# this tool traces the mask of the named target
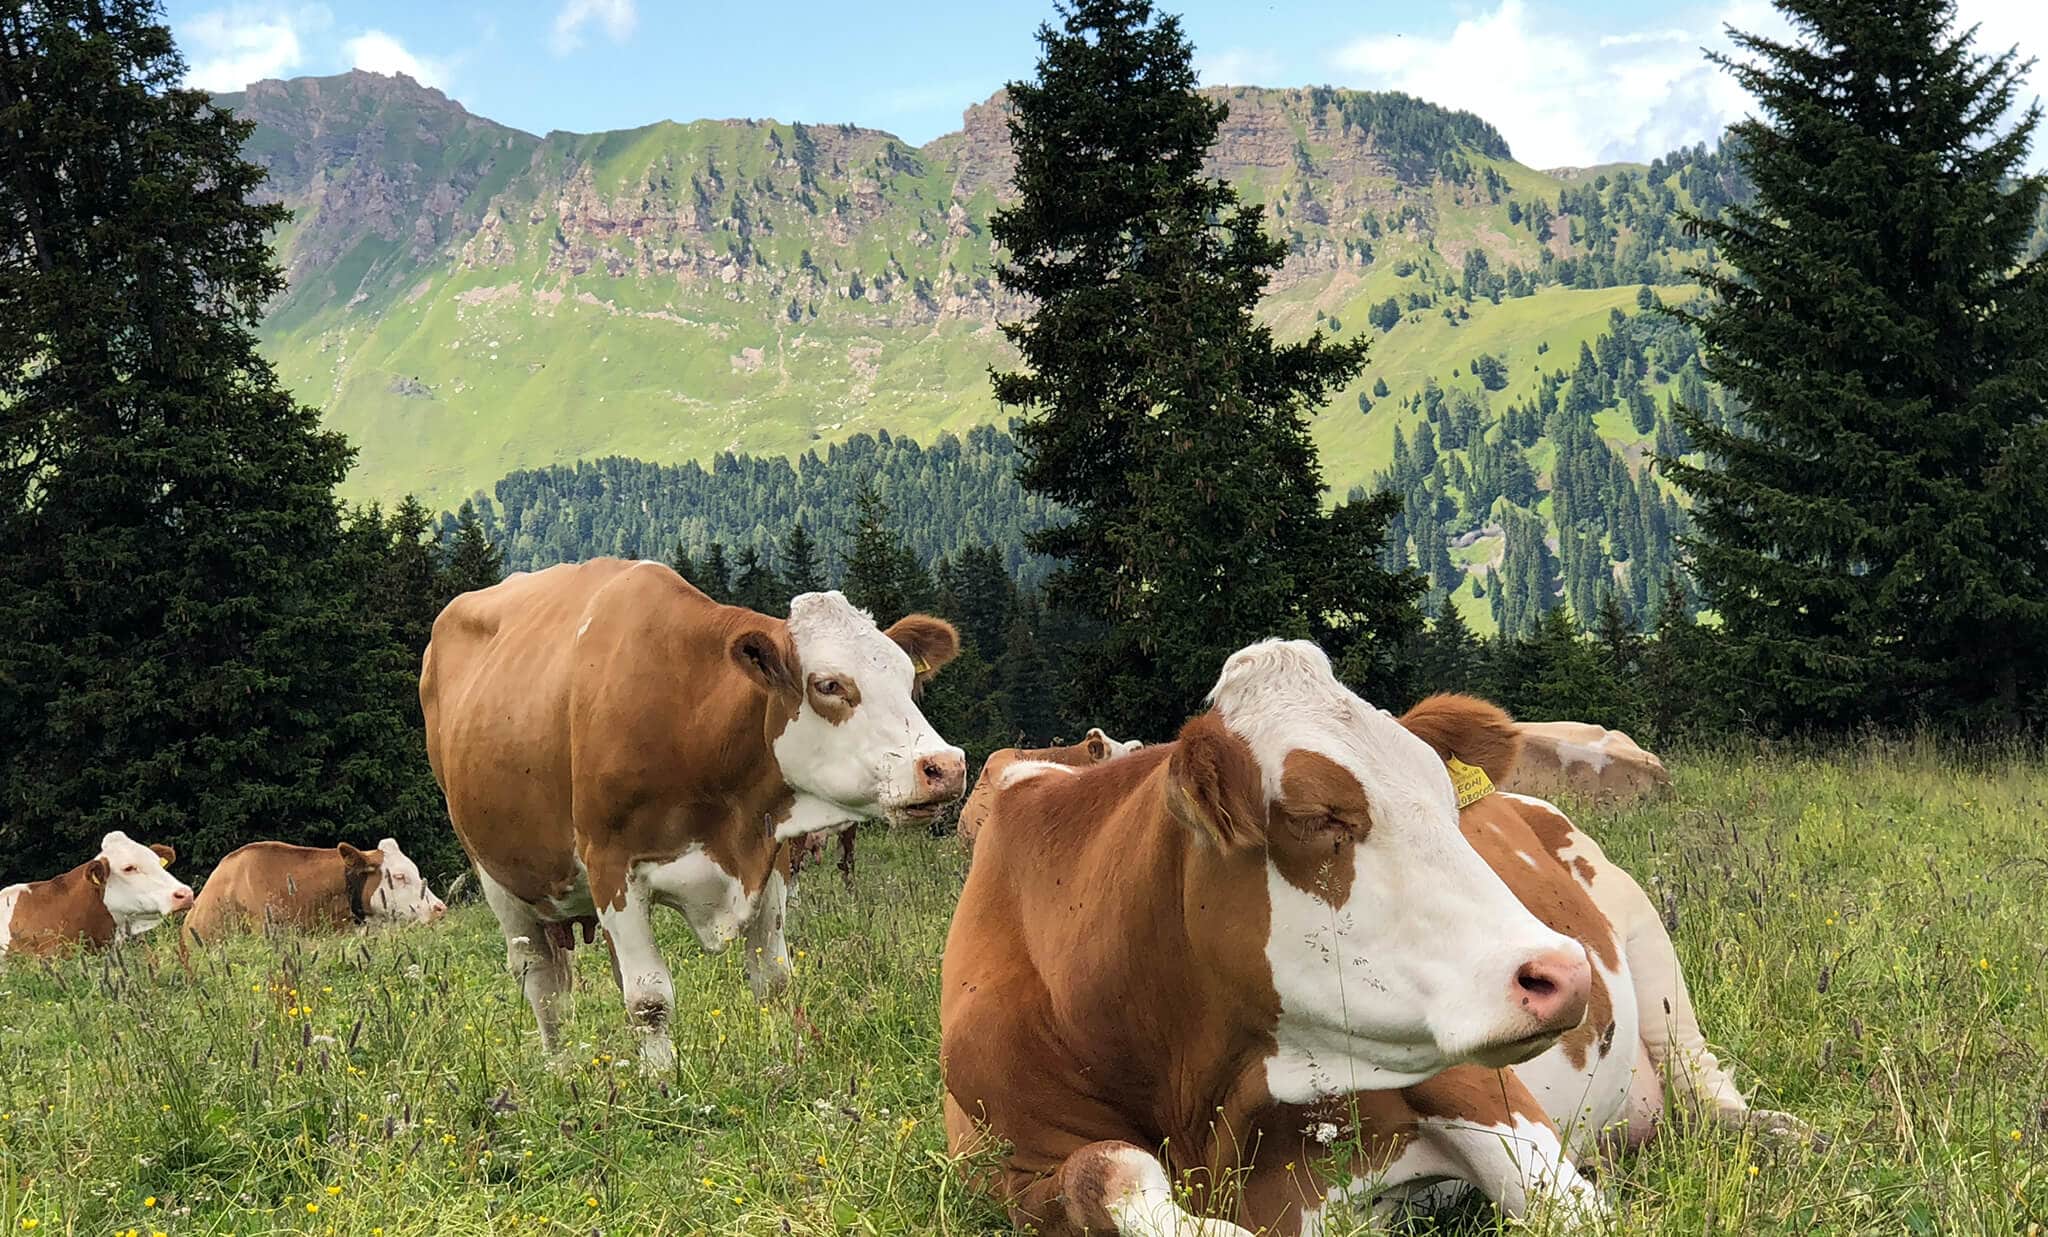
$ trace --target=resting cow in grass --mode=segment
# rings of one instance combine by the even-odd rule
[[[671,1063],[672,979],[654,943],[648,908],[657,903],[682,911],[704,948],[716,951],[744,935],[749,984],[761,999],[787,982],[788,960],[783,931],[789,844],[864,819],[929,821],[961,795],[965,756],[935,733],[916,705],[917,688],[958,652],[955,629],[940,620],[913,614],[884,631],[835,591],[796,596],[787,621],[713,602],[663,564],[607,559],[520,575],[453,601],[437,620],[420,677],[429,755],[455,827],[508,941],[508,965],[521,979],[548,1049],[556,1044],[555,998],[570,982],[565,948],[574,925],[601,924],[610,940],[630,1019],[642,1036],[643,1064],[659,1069]]]
[[[1482,790],[1513,766],[1515,732],[1498,709],[1463,698],[1437,698],[1399,722],[1345,690],[1313,644],[1268,641],[1230,657],[1204,713],[1172,743],[1078,772],[1012,777],[999,792],[949,935],[942,976],[942,1059],[950,1147],[971,1154],[994,1140],[1007,1148],[991,1181],[1018,1221],[1046,1234],[1318,1233],[1333,1202],[1371,1197],[1377,1209],[1475,1186],[1517,1217],[1547,1201],[1585,1219],[1603,1204],[1572,1164],[1608,1130],[1639,1138],[1661,1110],[1660,1070],[1717,1119],[1747,1120],[1748,1108],[1700,1038],[1670,944],[1641,891],[1549,806]],[[1456,756],[1461,795],[1445,767]]]
[[[193,891],[166,871],[177,853],[168,844],[141,845],[119,830],[106,834],[96,857],[60,876],[41,881],[16,884],[0,889],[0,955],[49,956],[81,946],[97,950],[147,931],[166,919],[193,906]]]
[[[320,849],[270,841],[247,844],[224,857],[206,881],[183,928],[198,941],[211,941],[232,933],[276,925],[314,931],[436,921],[446,913],[445,906],[395,839],[387,837],[375,849],[363,850],[346,843]]]
[[[1666,792],[1671,777],[1659,757],[1641,748],[1628,734],[1589,723],[1557,721],[1516,723],[1521,742],[1520,757],[1504,790],[1540,797],[1574,794],[1590,802],[1629,803]]]
[[[988,757],[961,811],[957,833],[962,846],[971,851],[987,818],[998,789],[1004,782],[1008,771],[1019,765],[1052,764],[1076,769],[1088,767],[1136,751],[1144,745],[1138,740],[1119,741],[1112,739],[1100,728],[1091,728],[1082,742],[1069,745],[1032,749],[1006,748],[995,751]]]

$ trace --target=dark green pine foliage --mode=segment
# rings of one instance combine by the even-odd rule
[[[686,580],[694,582],[698,570],[688,551],[686,544],[679,538],[672,549],[668,559],[668,565]]]
[[[447,534],[447,565],[444,578],[444,589],[450,598],[462,593],[490,587],[502,581],[505,571],[502,553],[488,537],[472,503],[466,500],[457,511],[453,527]]]
[[[1467,623],[1453,597],[1447,599],[1420,646],[1417,688],[1424,694],[1436,692],[1481,692],[1484,688],[1484,650]]]
[[[446,832],[405,707],[415,663],[373,601],[386,535],[381,519],[364,515],[346,529],[332,490],[349,466],[350,448],[280,386],[251,334],[264,305],[285,286],[266,244],[288,215],[263,192],[263,170],[240,155],[254,127],[214,108],[204,93],[178,87],[185,71],[156,5],[142,0],[47,0],[0,8],[0,417],[0,767],[0,871],[44,876],[82,863],[108,829],[177,846],[188,874],[252,837],[373,840],[384,831],[427,850],[425,830]]]
[[[808,592],[824,591],[828,586],[817,543],[799,520],[791,526],[781,545],[779,569],[783,582],[791,597]]]
[[[1067,508],[1072,519],[1033,536],[1032,547],[1061,560],[1050,590],[1055,603],[1106,628],[1070,670],[1077,710],[1110,729],[1149,730],[1195,711],[1228,652],[1264,636],[1315,636],[1341,658],[1355,645],[1369,666],[1372,644],[1395,649],[1418,622],[1412,577],[1389,577],[1376,560],[1397,501],[1376,500],[1323,512],[1321,476],[1306,419],[1362,367],[1365,342],[1332,342],[1319,332],[1300,345],[1279,346],[1253,313],[1287,246],[1263,231],[1263,211],[1202,170],[1227,108],[1196,93],[1190,48],[1177,22],[1142,0],[1076,0],[1040,31],[1039,78],[1009,85],[1018,201],[991,217],[991,234],[1012,256],[998,271],[1005,286],[1036,303],[1032,319],[1004,327],[1025,367],[994,377],[998,400],[1022,410],[1023,484]]]
[[[2039,717],[2048,667],[2048,373],[2048,265],[2020,261],[2044,181],[2024,168],[2039,108],[2013,113],[2024,65],[2012,54],[1980,55],[1947,0],[1779,0],[1797,35],[1790,43],[1737,34],[1741,58],[1718,58],[1760,107],[1730,134],[1757,198],[1694,223],[1732,266],[1695,272],[1715,297],[1691,319],[1703,338],[1706,374],[1728,391],[1740,420],[1719,424],[1692,407],[1679,415],[1704,462],[1667,464],[1694,499],[1693,570],[1724,624],[1722,693],[1757,709],[1757,722],[1777,730],[1903,724],[1927,717],[1974,727]]]
[[[733,583],[732,603],[771,616],[786,617],[790,593],[776,573],[757,550],[750,546],[739,552]]]
[[[433,516],[413,496],[407,495],[384,522],[381,531],[389,544],[375,593],[378,609],[389,617],[408,652],[415,660],[422,654],[431,635],[433,622],[453,593],[446,590],[446,562],[440,542],[433,535]]]
[[[856,519],[853,543],[844,557],[846,568],[842,589],[850,603],[869,612],[879,625],[886,627],[900,618],[931,605],[929,579],[914,555],[891,527],[889,506],[872,487],[866,487],[856,496]]]
[[[721,542],[711,542],[694,576],[689,577],[690,581],[711,599],[722,602],[730,602],[732,592],[731,569],[727,556],[725,545]]]

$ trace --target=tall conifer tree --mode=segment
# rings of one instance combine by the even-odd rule
[[[1778,0],[1795,33],[1789,42],[1738,33],[1738,56],[1716,58],[1760,105],[1760,116],[1732,128],[1734,150],[1757,191],[1755,201],[1694,222],[1730,264],[1695,272],[1714,296],[1692,319],[1703,337],[1707,374],[1727,390],[1741,414],[1721,424],[1696,405],[1679,415],[1705,462],[1671,461],[1672,476],[1694,496],[1693,571],[1724,624],[1726,686],[1778,729],[1906,722],[1925,716],[2007,724],[2035,705],[2048,675],[2048,264],[2021,261],[2044,178],[2024,171],[2039,108],[2013,111],[2025,66],[2011,53],[1981,55],[1948,0]]]

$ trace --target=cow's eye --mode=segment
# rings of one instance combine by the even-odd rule
[[[130,874],[136,873],[138,870],[136,866],[131,864],[126,866],[121,870],[125,873]]]
[[[815,687],[820,695],[830,697],[838,697],[843,695],[843,689],[838,680],[830,678],[823,678],[816,681]]]

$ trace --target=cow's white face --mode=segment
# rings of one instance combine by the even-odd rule
[[[172,915],[189,909],[195,899],[191,888],[171,875],[167,869],[176,852],[165,845],[145,846],[129,838],[125,833],[117,831],[106,834],[91,870],[100,883],[103,901],[120,937],[132,936],[148,931]]]
[[[1305,641],[1268,641],[1231,656],[1210,698],[1215,712],[1190,723],[1172,763],[1169,803],[1184,820],[1225,822],[1209,832],[1235,882],[1227,896],[1267,899],[1271,915],[1263,959],[1281,1003],[1267,1082],[1274,1097],[1291,1103],[1358,1090],[1404,1087],[1464,1061],[1502,1066],[1534,1057],[1582,1019],[1591,981],[1583,946],[1543,925],[1520,903],[1460,833],[1455,796],[1443,762],[1427,744],[1338,683],[1322,650]],[[1201,798],[1207,779],[1253,783],[1241,795]]]
[[[388,923],[419,923],[437,921],[446,913],[446,906],[431,890],[414,862],[403,853],[395,839],[386,837],[377,844],[384,858],[374,886],[366,892],[365,909],[368,921]]]
[[[935,814],[960,796],[965,780],[964,753],[941,738],[923,716],[915,699],[917,682],[936,672],[958,652],[958,637],[948,624],[919,614],[902,619],[885,633],[836,591],[798,595],[792,602],[787,628],[795,661],[790,685],[800,701],[795,714],[772,744],[786,783],[803,797],[833,805],[845,814],[837,824],[860,818],[921,819]]]

